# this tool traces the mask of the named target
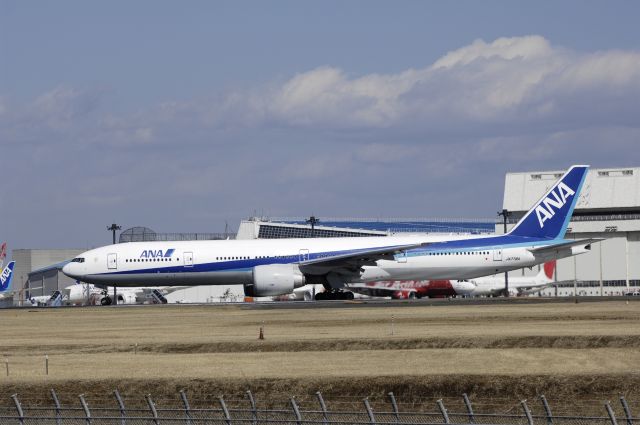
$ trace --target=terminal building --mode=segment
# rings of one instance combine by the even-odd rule
[[[495,229],[495,219],[477,219],[441,218],[437,219],[429,218],[387,218],[383,219],[359,218],[325,218],[318,220],[313,217],[306,219],[297,217],[293,218],[276,218],[268,219],[256,217],[241,221],[236,239],[266,239],[289,238],[335,237],[387,236],[399,233],[423,234],[428,233],[471,234],[486,234],[493,233]],[[313,221],[314,225],[309,224]]]
[[[602,242],[594,243],[589,253],[560,260],[557,265],[556,276],[557,284],[539,293],[547,296],[588,295],[618,295],[640,291],[640,168],[611,168],[607,169],[591,169],[587,175],[566,238],[603,238]],[[118,242],[173,240],[256,239],[322,237],[386,236],[399,233],[444,234],[503,234],[503,221],[494,219],[477,219],[335,218],[307,219],[295,217],[291,218],[251,218],[241,222],[237,233],[157,233],[147,227],[136,227],[123,231]],[[13,287],[14,305],[18,305],[30,296],[45,295],[75,283],[61,273],[61,265],[85,249],[30,250],[20,249],[11,252],[16,264]],[[505,178],[503,208],[509,213],[508,228],[512,227],[526,212],[554,183],[565,171],[509,172]],[[174,292],[168,298],[170,302],[213,302],[242,298],[242,287],[201,287]],[[539,266],[531,270],[510,271],[510,276],[537,274]]]

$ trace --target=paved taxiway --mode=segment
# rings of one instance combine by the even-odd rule
[[[487,298],[427,298],[415,300],[366,299],[322,301],[273,301],[206,303],[177,303],[167,304],[167,306],[207,306],[212,308],[230,306],[234,306],[252,310],[256,309],[271,310],[333,308],[403,308],[432,306],[437,307],[462,306],[480,306],[549,304],[584,303],[596,303],[606,301],[617,301],[640,302],[640,297],[622,296],[591,296],[587,297],[505,297]],[[145,308],[153,305],[118,305],[116,306],[89,306],[83,308]],[[27,307],[32,308],[81,308],[78,306],[44,307]],[[153,306],[161,306],[154,303]],[[22,308],[20,307],[8,307],[12,308]]]

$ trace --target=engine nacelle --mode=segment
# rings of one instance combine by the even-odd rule
[[[296,264],[275,264],[258,266],[253,268],[253,283],[244,285],[244,290],[245,296],[253,297],[274,296],[291,293],[295,289],[305,285],[305,277]]]
[[[125,292],[121,293],[117,293],[117,303],[120,304],[137,304],[137,299],[135,294],[131,292]]]

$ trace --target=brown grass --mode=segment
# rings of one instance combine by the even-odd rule
[[[10,377],[0,377],[3,393],[42,394],[51,387],[74,396],[82,392],[98,399],[118,387],[133,398],[149,392],[162,399],[174,400],[178,388],[186,388],[196,398],[208,399],[213,393],[239,397],[248,387],[265,398],[279,399],[294,394],[305,396],[321,389],[330,398],[370,396],[376,398],[391,390],[408,403],[430,397],[457,397],[464,391],[477,398],[527,398],[543,392],[549,397],[613,398],[620,392],[638,400],[640,352],[640,303],[604,302],[594,303],[435,306],[376,308],[249,309],[241,306],[154,306],[131,308],[28,309],[0,311],[3,328],[0,348],[10,361]],[[49,355],[50,375],[44,376],[44,354]],[[258,330],[264,321],[266,340],[258,341]],[[395,320],[391,336],[391,314]]]

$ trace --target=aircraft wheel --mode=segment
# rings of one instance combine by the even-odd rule
[[[315,300],[318,301],[322,301],[327,299],[326,294],[324,292],[320,292],[315,295]]]
[[[344,299],[348,300],[352,300],[354,299],[354,295],[353,292],[344,292],[343,295]]]
[[[107,306],[112,304],[112,302],[111,298],[107,296],[108,297],[104,297],[100,300],[100,304],[104,306]]]

